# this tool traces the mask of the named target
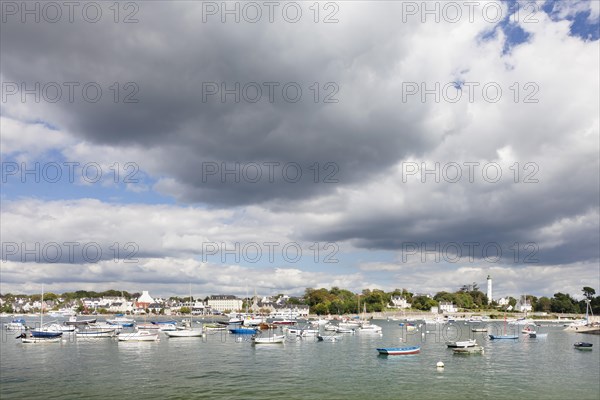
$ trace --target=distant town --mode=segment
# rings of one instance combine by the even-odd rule
[[[0,294],[0,312],[5,314],[16,313],[38,313],[41,309],[50,314],[64,315],[85,314],[176,315],[180,314],[211,315],[245,312],[266,315],[305,317],[310,314],[325,315],[337,315],[367,312],[430,312],[435,314],[465,312],[499,312],[574,314],[585,313],[589,302],[591,311],[596,315],[600,314],[600,296],[595,296],[595,289],[586,286],[582,288],[583,300],[577,300],[569,294],[559,292],[550,297],[524,294],[493,299],[492,279],[488,275],[486,293],[482,292],[476,283],[463,285],[454,292],[441,291],[435,294],[415,293],[402,289],[387,292],[377,289],[365,289],[358,293],[336,287],[315,289],[307,288],[303,296],[297,297],[280,294],[269,296],[248,296],[244,298],[223,294],[201,297],[154,297],[147,291],[136,293],[114,290],[101,292],[85,291],[66,292],[61,294],[45,293],[43,303],[40,295]]]

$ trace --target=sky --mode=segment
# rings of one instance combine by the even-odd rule
[[[527,294],[550,296],[560,290],[580,297],[583,285],[600,289],[600,56],[599,35],[600,1],[538,1],[415,2],[411,1],[255,2],[174,1],[65,3],[3,2],[0,29],[0,78],[2,85],[0,128],[2,167],[0,293],[52,292],[118,289],[164,296],[185,295],[191,282],[194,294],[302,294],[307,287],[405,289],[419,293],[451,292],[474,282],[484,289],[488,274],[494,279],[494,298]]]

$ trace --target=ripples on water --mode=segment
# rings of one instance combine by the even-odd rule
[[[523,334],[518,341],[488,341],[484,334],[470,332],[470,327],[460,323],[446,330],[446,338],[441,338],[430,325],[428,335],[424,329],[409,335],[396,322],[376,321],[384,328],[383,335],[344,335],[343,341],[335,343],[318,342],[313,338],[288,340],[284,345],[252,346],[247,337],[238,343],[233,335],[219,332],[204,338],[182,338],[170,339],[163,335],[158,343],[124,343],[110,339],[80,340],[71,338],[59,344],[24,345],[14,339],[15,334],[3,331],[1,345],[0,398],[99,399],[118,397],[186,399],[190,398],[223,399],[396,399],[402,397],[452,399],[505,399],[509,398],[598,400],[600,391],[600,337],[563,332],[562,327],[541,328],[550,333],[546,339],[529,339]],[[475,337],[485,348],[485,355],[455,356],[444,344],[445,339],[457,339],[459,334],[461,338]],[[422,345],[421,354],[410,356],[379,356],[374,348]],[[594,350],[590,352],[575,351],[572,344],[577,341],[594,342]],[[443,371],[435,368],[438,361],[446,363]]]

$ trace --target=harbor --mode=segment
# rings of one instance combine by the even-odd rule
[[[158,340],[145,342],[125,342],[116,339],[135,330],[125,327],[118,336],[106,338],[80,337],[72,333],[64,333],[59,343],[25,344],[15,338],[16,334],[3,328],[1,346],[3,360],[0,397],[5,398],[106,398],[110,386],[110,395],[163,398],[252,398],[258,393],[265,399],[287,398],[294,399],[306,398],[385,399],[396,398],[398,393],[419,398],[442,396],[446,399],[468,398],[473,392],[486,399],[504,399],[509,396],[551,399],[563,399],[568,396],[592,400],[600,390],[600,371],[598,363],[600,336],[576,334],[556,322],[537,329],[547,335],[537,340],[508,327],[519,339],[508,341],[491,341],[485,333],[472,332],[471,328],[482,324],[463,321],[428,325],[424,321],[368,320],[383,329],[380,335],[357,330],[348,334],[327,333],[341,338],[334,341],[322,341],[311,335],[301,335],[304,328],[325,332],[319,321],[299,320],[293,325],[264,330],[257,335],[232,334],[229,330],[209,330],[202,327],[220,321],[226,324],[227,318],[207,319],[194,322],[194,328],[205,333],[202,337],[171,338],[157,329]],[[418,347],[418,352],[405,355],[380,355],[377,349],[387,347],[395,348]],[[451,348],[446,345],[448,341],[475,341],[477,348]],[[591,351],[580,351],[573,346],[583,338],[593,346]],[[174,321],[181,326],[185,318],[159,317],[154,323]],[[502,320],[484,324],[491,331],[502,329]],[[271,344],[255,344],[256,337],[276,342]],[[25,316],[26,324],[35,325],[35,317]],[[338,326],[340,321],[332,320],[329,324]],[[7,318],[2,318],[3,325],[11,321]],[[441,361],[444,368],[436,367]]]

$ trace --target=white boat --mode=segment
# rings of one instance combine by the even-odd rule
[[[302,329],[297,327],[287,327],[283,329],[284,333],[291,335],[295,335],[300,336],[302,332]]]
[[[210,324],[205,324],[203,325],[203,329],[208,332],[225,331],[227,330],[227,327],[219,324],[212,324],[208,323]],[[197,321],[197,323],[199,323],[200,324],[202,322]]]
[[[344,322],[340,322],[338,326],[341,328],[354,329],[359,327],[360,325],[359,321],[348,321]]]
[[[164,332],[171,331],[176,331],[178,330],[177,325],[173,324],[161,324],[157,326],[159,326],[159,330]]]
[[[76,337],[81,338],[110,338],[116,335],[116,328],[108,328],[100,326],[94,326],[90,325],[85,327],[78,328],[75,333]]]
[[[444,322],[443,318],[440,318],[438,317],[434,319],[425,319],[424,322],[427,325],[432,325],[443,324]]]
[[[138,329],[147,330],[159,330],[161,325],[149,323],[141,323],[143,324],[138,324],[137,327]]]
[[[460,348],[471,347],[476,346],[476,339],[469,339],[471,340],[457,341],[450,341],[446,342],[447,347],[452,348]]]
[[[5,330],[10,331],[21,331],[26,329],[25,323],[25,319],[15,319],[8,323],[4,324],[4,326]]]
[[[251,340],[253,344],[283,344],[285,340],[285,335],[272,335],[274,336],[261,337],[257,337],[253,336]]]
[[[185,329],[184,330],[164,331],[163,332],[169,337],[201,337],[203,336],[203,332],[199,330]]]
[[[355,333],[355,329],[346,328],[342,327],[338,327],[336,330],[337,333],[348,333],[353,334]]]
[[[338,327],[335,325],[331,324],[327,324],[324,326],[324,330],[327,331],[331,331],[335,332],[336,331]]]
[[[368,333],[381,334],[382,332],[382,327],[379,326],[374,324],[364,324],[359,328],[359,333]]]
[[[484,348],[481,346],[468,346],[470,347],[465,347],[453,348],[453,353],[456,354],[466,354],[464,355],[473,354],[484,354]]]
[[[522,318],[520,319],[515,320],[508,322],[509,327],[510,326],[524,326],[531,325],[535,326],[535,322],[531,319]]]
[[[320,318],[319,319],[310,321],[310,324],[313,326],[321,326],[325,325],[329,323],[329,320]]]
[[[121,341],[138,341],[136,342],[157,341],[158,339],[158,332],[153,332],[146,330],[139,330],[139,331],[128,333],[122,333],[118,335],[118,340]]]
[[[243,325],[246,326],[257,326],[263,323],[266,323],[267,319],[268,318],[256,316],[247,316],[243,321]]]
[[[65,321],[64,324],[67,325],[79,326],[96,323],[98,319],[95,319],[77,320],[76,316],[71,316],[68,321]]]
[[[342,337],[337,335],[318,335],[317,338],[318,341],[331,342],[336,342],[342,340]]]
[[[61,337],[47,337],[49,338],[43,337],[26,337],[21,339],[21,342],[25,344],[44,343],[58,343],[62,341]]]
[[[319,334],[319,330],[317,329],[302,329],[299,335],[297,336],[306,337],[313,337],[318,335]]]
[[[76,327],[74,326],[67,325],[63,325],[56,323],[49,323],[43,327],[43,330],[50,332],[57,332],[70,333],[75,331]]]
[[[118,316],[112,319],[107,319],[107,323],[114,325],[120,325],[124,327],[132,327],[136,320],[122,316]]]

